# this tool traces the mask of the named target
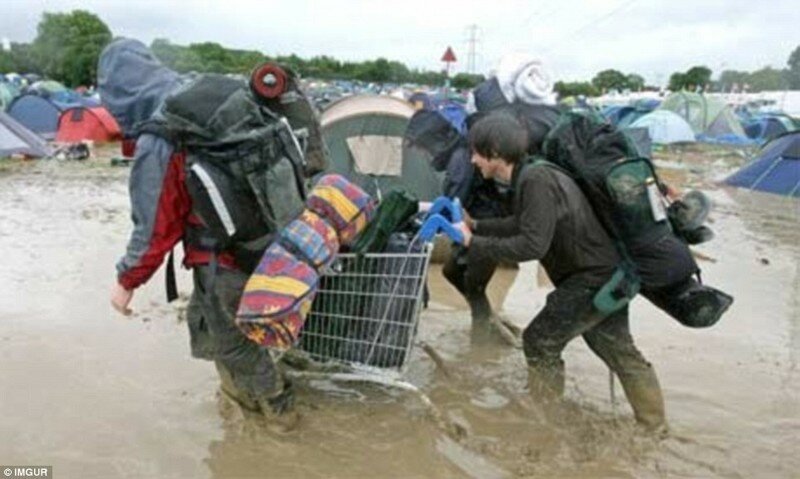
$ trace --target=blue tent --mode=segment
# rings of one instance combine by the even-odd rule
[[[796,129],[791,119],[782,115],[763,115],[753,117],[746,121],[743,126],[748,137],[761,142],[766,142],[776,137],[788,132]]]
[[[634,123],[640,118],[653,111],[658,104],[657,99],[654,107],[653,102],[649,102],[644,100],[640,100],[633,105],[627,106],[611,106],[604,109],[601,113],[609,122],[621,129],[630,127]]]
[[[84,96],[72,90],[63,90],[45,95],[49,100],[58,105],[64,109],[74,107],[75,105],[79,105],[88,108],[96,107],[100,106],[100,101],[91,97]]]
[[[621,119],[625,117],[630,112],[634,111],[634,108],[630,106],[623,106],[615,105],[606,107],[601,111],[601,115],[613,125],[617,125]]]
[[[775,138],[764,146],[756,159],[745,165],[738,171],[725,180],[726,184],[793,197],[800,197],[800,131],[794,131]]]
[[[81,106],[57,103],[36,94],[26,94],[16,98],[7,108],[7,112],[10,116],[30,130],[49,140],[54,139],[58,126],[59,119],[62,111],[71,106]]]
[[[656,110],[640,118],[631,125],[630,128],[646,128],[653,143],[660,144],[667,144],[685,142],[695,142],[695,136],[691,127],[685,120],[678,115],[670,111],[664,110]]]

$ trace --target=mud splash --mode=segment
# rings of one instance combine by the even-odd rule
[[[704,280],[737,296],[734,307],[718,326],[706,331],[688,330],[640,299],[631,307],[633,333],[641,350],[655,366],[664,389],[673,436],[661,442],[640,435],[632,423],[631,412],[618,390],[619,406],[611,407],[606,369],[579,340],[567,347],[568,400],[563,415],[546,419],[527,399],[522,352],[505,346],[476,349],[469,347],[469,313],[435,266],[431,272],[433,302],[422,318],[420,338],[438,350],[451,374],[445,376],[418,347],[406,378],[424,391],[445,416],[468,432],[462,441],[453,441],[430,421],[425,408],[413,395],[382,387],[314,381],[299,383],[298,402],[304,420],[296,433],[280,437],[217,398],[214,366],[189,358],[188,336],[173,307],[164,304],[163,277],[157,275],[134,299],[135,316],[129,321],[113,314],[106,301],[117,257],[121,254],[129,229],[126,171],[93,164],[37,163],[4,170],[0,175],[0,251],[4,251],[4,267],[0,272],[0,406],[4,434],[0,435],[0,455],[7,464],[52,464],[59,477],[414,477],[649,477],[656,476],[793,477],[800,469],[796,441],[800,434],[800,203],[764,194],[717,188],[704,180],[711,173],[692,165],[671,171],[674,181],[708,187],[715,204],[713,220],[718,239],[697,249],[712,261],[701,261]],[[507,319],[523,327],[543,303],[548,287],[538,282],[536,264],[524,264],[518,272],[499,272],[493,297]],[[188,292],[188,276],[179,277],[181,289]]]

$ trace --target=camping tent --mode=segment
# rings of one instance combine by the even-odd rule
[[[779,115],[771,114],[753,117],[745,123],[744,128],[746,133],[749,138],[757,140],[761,142],[766,142],[789,131],[794,131],[796,128],[793,121],[788,117],[784,115]]]
[[[631,126],[635,121],[653,111],[658,105],[658,100],[643,99],[626,106],[615,105],[604,108],[601,113],[608,121],[619,128],[626,128]]]
[[[373,195],[397,188],[404,189],[422,200],[431,200],[441,194],[442,177],[433,170],[427,155],[417,149],[403,147],[403,137],[410,118],[415,111],[408,102],[393,97],[370,95],[357,95],[344,98],[330,105],[324,112],[321,119],[322,134],[330,150],[331,164],[327,171],[344,175]]]
[[[56,133],[61,112],[63,107],[58,104],[38,95],[32,94],[26,94],[16,98],[7,109],[7,113],[20,123],[32,131],[47,139],[53,139]]]
[[[33,83],[30,87],[30,90],[40,92],[44,94],[61,92],[69,90],[65,86],[59,82],[52,80],[42,80]]]
[[[755,160],[745,165],[738,171],[725,180],[727,184],[751,189],[800,198],[800,131],[794,131],[775,138],[764,146]]]
[[[0,157],[5,157],[17,154],[33,157],[43,157],[50,156],[52,152],[46,142],[7,114],[0,111]]]
[[[696,135],[704,135],[711,138],[729,136],[747,138],[737,117],[731,108],[717,99],[696,93],[688,92],[677,92],[668,96],[660,106],[659,109],[670,111],[678,114],[689,124]]]
[[[98,142],[108,142],[117,140],[121,138],[120,128],[115,120],[104,107],[87,108],[83,107],[73,107],[63,111],[60,117],[55,141],[64,142],[75,142],[83,140],[90,140]]]
[[[3,111],[13,100],[19,94],[18,90],[12,83],[6,82],[0,82],[0,111]]]
[[[42,95],[63,108],[70,106],[81,106],[89,108],[93,107],[97,107],[101,105],[101,103],[98,98],[94,98],[89,96],[85,96],[72,90],[64,90],[62,91]]]
[[[695,142],[695,137],[694,132],[685,120],[673,112],[659,109],[652,112],[642,117],[633,123],[629,128],[647,128],[649,136],[653,143],[660,144],[668,144],[682,142]]]

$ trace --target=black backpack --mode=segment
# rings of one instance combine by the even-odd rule
[[[233,251],[239,266],[247,272],[255,265],[273,235],[302,211],[306,195],[304,183],[304,152],[288,121],[257,102],[245,81],[217,74],[207,74],[198,77],[166,98],[163,111],[165,129],[179,150],[186,152],[186,184],[193,203],[193,210],[208,228],[210,235],[205,246],[215,251]]]
[[[623,259],[615,275],[595,298],[595,305],[601,310],[611,311],[635,297],[641,285],[642,292],[652,303],[686,326],[695,327],[707,327],[715,324],[732,303],[734,299],[723,292],[700,283],[700,271],[685,241],[674,234],[667,212],[664,208],[663,188],[650,159],[640,156],[635,146],[623,132],[591,113],[569,112],[563,115],[547,137],[544,146],[544,154],[548,162],[563,170],[573,178],[587,197],[601,223],[616,242]]]
[[[623,259],[618,274],[622,290],[615,293],[632,299],[638,292],[640,285],[646,288],[663,287],[688,277],[699,271],[687,245],[674,236],[665,210],[661,183],[649,158],[639,156],[635,147],[625,134],[592,113],[568,112],[562,115],[556,125],[547,136],[543,148],[545,158],[571,176],[585,194],[600,222],[614,240]]]

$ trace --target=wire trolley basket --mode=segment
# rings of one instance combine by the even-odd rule
[[[416,393],[437,417],[441,416],[427,396],[412,384],[402,380],[416,338],[432,250],[432,242],[437,233],[444,233],[458,243],[463,242],[462,232],[455,226],[462,219],[460,203],[441,196],[429,207],[427,215],[417,234],[410,240],[406,251],[362,254],[348,253],[339,254],[334,262],[323,270],[315,298],[299,339],[296,350],[317,365],[328,366],[311,371],[293,371],[296,376],[325,378],[346,381],[366,381],[399,388]]]
[[[404,253],[342,254],[323,272],[318,291],[299,341],[298,349],[304,352],[316,363],[337,363],[366,380],[390,381],[399,379],[405,371],[417,331],[432,248],[431,243],[412,241],[409,251]]]

